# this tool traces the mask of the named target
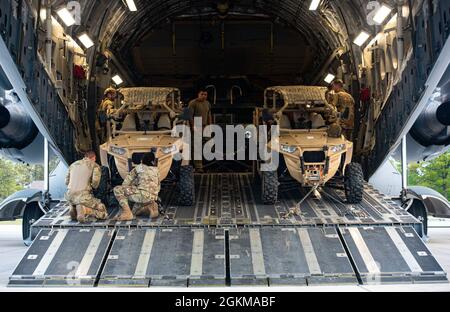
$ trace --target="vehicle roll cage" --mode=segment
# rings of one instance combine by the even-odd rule
[[[123,97],[119,111],[127,113],[148,113],[155,114],[168,113],[173,126],[177,123],[177,117],[181,110],[181,94],[179,88],[163,87],[135,87],[131,88],[122,88],[118,90]],[[158,130],[130,131],[116,130],[118,122],[111,117],[111,132],[109,138],[115,137],[120,134],[140,134],[144,133],[149,134],[168,134],[172,132],[172,130]]]
[[[326,111],[326,107],[329,105],[326,99],[326,94],[327,88],[318,86],[274,86],[266,89],[264,93],[264,109],[268,109],[272,113],[274,113],[274,118],[279,125],[282,114],[285,112],[297,111],[302,108],[306,111],[313,112],[322,113]],[[294,132],[299,131],[299,129],[289,129],[290,132]],[[281,129],[284,131],[288,130],[288,129]]]

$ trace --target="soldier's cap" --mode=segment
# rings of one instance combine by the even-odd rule
[[[107,88],[104,92],[105,97],[107,94],[112,93],[116,94],[117,92],[117,90],[111,87]]]

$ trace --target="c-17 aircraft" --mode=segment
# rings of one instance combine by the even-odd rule
[[[219,285],[364,284],[375,275],[381,283],[445,281],[447,276],[420,239],[427,235],[427,216],[450,217],[450,203],[433,189],[407,185],[407,163],[433,159],[447,151],[450,145],[450,40],[450,1],[392,0],[233,1],[126,0],[1,0],[0,8],[0,154],[16,162],[45,165],[45,186],[43,190],[26,189],[10,196],[0,206],[0,220],[23,219],[23,239],[31,247],[10,278],[10,286],[33,286],[67,285],[67,277],[83,286],[114,286]],[[162,215],[157,218],[139,218],[129,222],[106,221],[83,224],[70,220],[64,195],[66,168],[88,150],[95,150],[106,169],[107,193],[135,165],[133,153],[127,150],[103,148],[96,126],[97,109],[107,88],[168,88],[179,91],[178,106],[181,113],[183,104],[195,98],[199,87],[208,89],[213,122],[222,126],[254,124],[255,110],[264,106],[266,89],[275,86],[327,86],[338,77],[355,100],[355,122],[352,161],[360,164],[365,179],[361,202],[346,202],[342,185],[327,184],[321,190],[324,195],[304,196],[309,191],[294,184],[279,189],[275,204],[261,202],[261,182],[254,161],[209,161],[202,172],[193,174],[192,201],[189,205],[179,205],[177,189],[172,186],[180,176],[167,168],[167,180],[160,191]],[[145,124],[131,134],[145,137],[154,135]],[[61,161],[53,172],[48,171],[48,161],[53,155]],[[401,161],[403,170],[399,174],[389,161],[390,156]],[[111,216],[118,214],[118,206],[109,202],[108,211]],[[291,208],[301,201],[298,214],[291,214]],[[156,121],[152,126],[154,131],[163,131]],[[280,181],[284,177],[281,169],[275,173]],[[66,263],[77,263],[75,270]],[[155,97],[149,110],[155,109]],[[169,115],[169,125],[176,115]]]

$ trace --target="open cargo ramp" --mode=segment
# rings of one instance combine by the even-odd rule
[[[138,229],[122,229],[118,231],[105,265],[103,272],[101,273],[99,286],[115,286],[126,285],[146,286],[225,286],[225,252],[224,235],[207,228],[142,228]]]
[[[231,285],[297,285],[330,284],[358,284],[357,278],[337,233],[334,227],[323,228],[305,227],[255,227],[230,231],[230,254]]]
[[[339,227],[339,231],[342,236],[344,244],[348,247],[348,253],[355,265],[355,269],[363,284],[396,283],[414,283],[447,281],[446,274],[423,242],[412,227],[391,226],[389,227]]]
[[[100,287],[123,286],[149,287],[164,286],[194,287],[199,286],[224,286],[247,285],[252,286],[399,283],[447,282],[446,274],[417,234],[421,229],[421,223],[388,198],[366,183],[363,202],[356,205],[345,204],[343,190],[327,188],[323,191],[332,196],[311,197],[302,203],[300,215],[289,215],[289,210],[303,197],[299,189],[284,190],[275,205],[263,205],[259,199],[259,188],[247,174],[204,174],[196,176],[196,203],[190,207],[178,207],[176,194],[173,187],[165,187],[161,192],[165,215],[155,219],[141,218],[128,222],[105,221],[82,224],[70,220],[67,203],[61,202],[32,226],[38,235],[10,279],[9,286],[95,286]],[[118,212],[117,207],[108,207],[112,217]]]
[[[13,273],[9,283],[10,286],[94,286],[106,256],[108,248],[112,240],[114,230],[104,229],[85,228],[83,229],[49,229],[41,230],[39,234],[35,239],[25,255]]]

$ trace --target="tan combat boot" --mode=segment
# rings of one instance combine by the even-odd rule
[[[132,213],[136,216],[142,216],[146,214],[146,208],[144,204],[140,203],[135,203],[133,207]]]
[[[147,205],[149,210],[151,219],[152,218],[157,218],[159,215],[159,209],[158,204],[154,201]]]
[[[158,218],[159,214],[158,206],[156,202],[151,202],[144,204],[139,204],[141,203],[135,204],[133,211],[134,215],[139,216],[141,216],[153,218]]]
[[[122,207],[122,211],[120,215],[114,218],[115,221],[130,221],[134,219],[133,213],[128,205]]]
[[[95,209],[87,207],[84,207],[85,217],[85,222],[95,222],[102,218],[103,217],[101,213],[98,213]]]
[[[70,215],[71,220],[73,221],[77,221],[77,212],[76,207],[75,205],[71,205],[69,213]]]
[[[85,207],[82,205],[76,205],[76,209],[77,217],[78,222],[83,223],[87,222],[86,221],[85,211]]]

